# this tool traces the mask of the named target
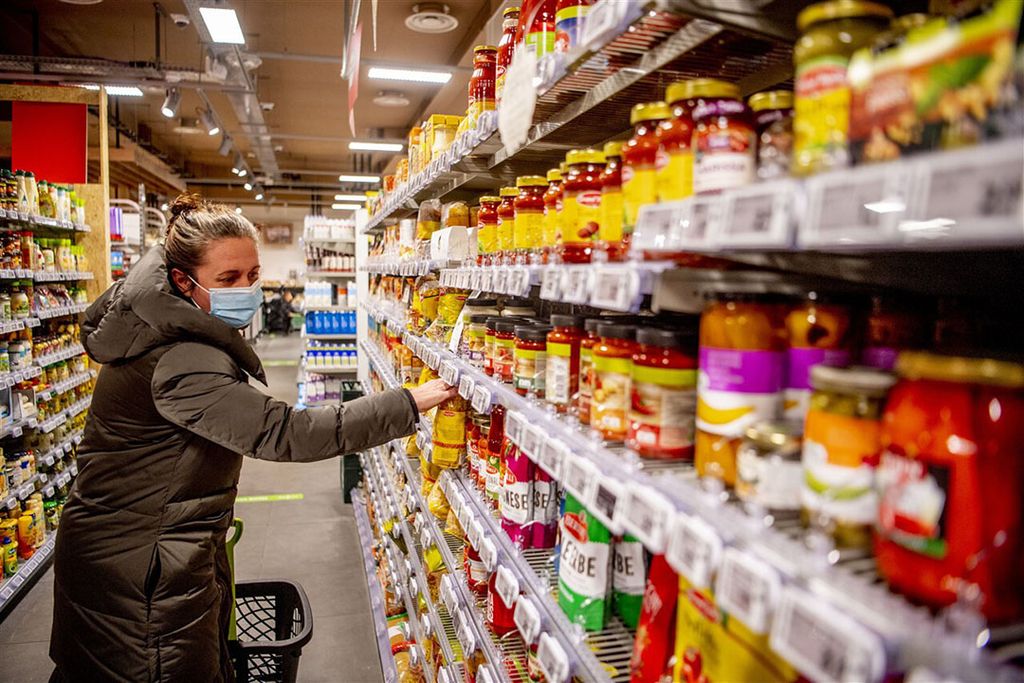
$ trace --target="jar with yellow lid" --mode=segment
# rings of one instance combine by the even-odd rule
[[[519,176],[516,182],[518,194],[514,201],[515,211],[513,237],[514,261],[521,264],[532,263],[536,264],[541,262],[542,237],[544,214],[544,195],[548,185],[546,177],[537,175]]]
[[[657,133],[658,125],[671,116],[671,111],[665,102],[639,103],[631,109],[630,120],[633,130],[633,134],[622,148],[622,185],[624,212],[623,233],[632,233],[641,207],[656,202],[658,198],[656,179],[657,159],[659,143]]]
[[[846,166],[849,162],[849,120],[851,96],[847,73],[850,58],[858,49],[871,45],[889,25],[894,13],[886,5],[856,0],[835,0],[811,5],[799,13],[797,23],[801,35],[794,47],[795,78],[793,174],[807,175],[834,168]]]
[[[547,172],[546,178],[548,182],[548,186],[543,196],[544,210],[542,237],[542,249],[545,263],[551,260],[551,252],[555,248],[561,229],[560,224],[563,205],[563,172],[559,169],[552,169]]]
[[[779,178],[788,176],[791,163],[793,140],[793,92],[784,90],[757,93],[748,98],[748,104],[753,116],[757,141],[757,176],[760,180]]]
[[[700,92],[695,94],[698,99],[691,113],[694,124],[694,192],[699,193],[712,193],[746,185],[755,180],[755,131],[748,110],[741,97],[739,88],[733,83],[708,79],[701,84]]]
[[[478,264],[483,265],[490,265],[497,251],[497,240],[498,206],[502,199],[497,196],[484,196],[480,198],[480,207],[477,216]]]
[[[666,100],[671,108],[671,115],[659,123],[656,133],[658,144],[656,163],[656,176],[657,192],[659,201],[670,201],[687,198],[693,194],[693,156],[692,149],[694,125],[692,119],[693,95],[695,88],[703,79],[674,82],[666,90]]]
[[[563,182],[563,197],[562,232],[558,244],[558,254],[561,261],[568,263],[587,263],[591,261],[592,251],[592,238],[599,230],[601,198],[601,175],[605,166],[605,157],[602,151],[594,149],[571,150],[567,155],[566,160],[569,166],[569,173]]]
[[[598,247],[610,261],[622,261],[628,251],[630,241],[624,231],[622,180],[622,142],[614,141],[606,144],[603,149],[607,164],[601,176],[601,217]]]

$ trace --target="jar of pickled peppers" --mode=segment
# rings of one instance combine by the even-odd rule
[[[514,251],[514,262],[519,264],[540,263],[544,215],[544,197],[548,184],[545,176],[520,176],[516,182],[518,194],[514,201],[515,214],[513,243]]]
[[[563,182],[562,234],[558,246],[560,261],[567,263],[590,263],[592,255],[592,237],[599,229],[602,181],[601,177],[606,161],[603,152],[593,149],[569,151],[566,158],[569,168],[569,175]]]
[[[519,193],[518,189],[514,187],[504,187],[499,190],[500,202],[497,208],[497,259],[492,259],[492,263],[510,264],[514,255],[514,245],[515,201]]]
[[[477,223],[478,255],[477,262],[481,265],[491,265],[494,257],[497,252],[497,243],[498,207],[501,201],[501,197],[491,196],[482,196],[480,200],[480,208],[478,212]]]
[[[629,247],[629,235],[624,233],[622,178],[622,151],[623,143],[614,141],[606,144],[603,149],[606,160],[606,165],[601,177],[602,188],[601,193],[601,213],[598,248],[603,251],[609,261],[620,261],[624,259]]]

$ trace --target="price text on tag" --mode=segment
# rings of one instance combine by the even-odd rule
[[[667,550],[667,558],[671,566],[678,572],[684,575],[696,588],[710,588],[712,575],[717,566],[722,552],[722,541],[712,528],[701,519],[684,515],[677,515]]]
[[[499,565],[496,570],[495,585],[495,589],[501,599],[504,603],[506,607],[512,608],[518,598],[520,589],[518,580],[510,570],[503,566]]]
[[[568,680],[570,671],[569,661],[564,649],[554,638],[547,633],[541,633],[537,653],[538,662],[549,683],[564,683]]]
[[[726,548],[723,555],[722,563],[717,575],[715,592],[717,602],[733,616],[741,621],[754,633],[763,634],[768,632],[772,611],[777,603],[781,587],[781,580],[777,571],[766,563],[749,553],[745,553],[735,548]]]

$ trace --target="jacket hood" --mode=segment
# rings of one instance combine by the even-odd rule
[[[90,357],[101,364],[130,360],[161,346],[186,341],[205,343],[225,350],[246,373],[266,384],[265,374],[258,356],[239,332],[220,320],[206,313],[175,293],[169,280],[162,245],[151,248],[132,269],[126,279],[116,283],[88,308],[83,325],[83,343]]]

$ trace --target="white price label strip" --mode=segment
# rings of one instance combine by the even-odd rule
[[[513,619],[520,633],[527,644],[532,644],[538,638],[541,626],[541,618],[539,610],[534,603],[532,599],[524,595],[519,597],[516,603]]]
[[[471,376],[465,374],[460,377],[458,393],[463,399],[470,400],[472,397],[475,386],[475,382]]]
[[[457,626],[457,634],[459,641],[462,646],[463,652],[473,652],[476,647],[476,637],[469,620],[465,613],[460,610],[458,613]]]
[[[495,589],[503,603],[509,608],[513,607],[519,595],[520,588],[518,580],[510,570],[503,566],[499,565],[496,570],[495,585]]]
[[[497,562],[497,546],[491,538],[483,538],[480,542],[480,546],[478,550],[481,560],[485,568],[489,572],[494,572]]]
[[[494,271],[486,267],[481,274],[480,287],[481,290],[489,292],[494,292],[494,287],[493,281],[494,275]]]
[[[509,272],[507,289],[509,294],[516,296],[526,296],[529,292],[529,282],[530,278],[528,269],[524,267],[518,267],[513,269]]]
[[[766,563],[749,553],[745,553],[735,548],[726,548],[717,576],[715,594],[718,604],[733,616],[741,621],[754,633],[761,634],[768,632],[772,614],[778,601],[782,581],[777,571]]]
[[[640,540],[652,553],[659,554],[663,553],[666,545],[666,523],[675,515],[675,509],[666,498],[649,487],[638,483],[631,483],[628,487],[624,509],[622,526]]]
[[[495,292],[503,294],[507,293],[508,277],[509,271],[505,268],[501,268],[495,272],[493,285]]]
[[[627,312],[634,309],[640,302],[640,277],[638,273],[628,267],[620,266],[605,266],[599,268],[594,276],[590,304],[595,307]]]
[[[911,166],[899,162],[822,174],[808,179],[805,183],[808,203],[799,235],[801,244],[807,246],[833,246],[880,245],[895,243],[901,239],[896,234],[896,224],[907,214],[912,179]]]
[[[722,541],[715,531],[705,522],[699,518],[679,514],[676,518],[668,545],[666,556],[669,563],[677,572],[683,575],[698,589],[710,588],[712,575],[718,565],[722,551]]]
[[[492,397],[490,391],[485,387],[481,386],[477,386],[473,393],[471,403],[472,407],[476,412],[484,414],[489,414],[491,409],[492,401]]]
[[[582,457],[572,457],[563,461],[562,468],[565,487],[583,504],[589,506],[594,482],[598,477],[599,473],[594,465]]]
[[[558,270],[554,268],[547,268],[543,273],[541,280],[540,299],[556,301],[561,299],[561,276]]]
[[[570,670],[568,656],[560,644],[551,636],[547,633],[542,633],[539,638],[537,657],[540,668],[545,675],[548,683],[565,683],[569,680]]]
[[[885,671],[885,649],[881,638],[858,622],[822,600],[794,586],[783,587],[778,611],[773,621],[769,644],[777,653],[791,663],[805,675],[815,680],[825,682],[855,681],[873,683],[881,679]]]
[[[624,497],[624,484],[610,477],[599,477],[593,487],[592,503],[588,506],[591,512],[615,533],[620,531],[621,527],[616,518],[616,513],[620,502]]]
[[[454,361],[445,361],[442,365],[440,371],[440,375],[443,381],[450,386],[455,386],[458,384],[459,376],[459,370]]]
[[[591,272],[588,267],[574,266],[572,267],[567,267],[563,275],[562,292],[562,299],[568,303],[581,304],[587,304],[590,294],[590,276]]]
[[[792,179],[761,183],[729,192],[725,197],[719,231],[712,238],[713,245],[721,248],[738,247],[788,247],[792,245],[794,223],[793,206],[798,186]]]
[[[523,425],[521,417],[519,413],[515,411],[508,411],[506,418],[506,436],[515,446],[520,446],[520,439]]]

